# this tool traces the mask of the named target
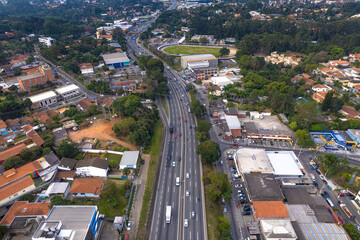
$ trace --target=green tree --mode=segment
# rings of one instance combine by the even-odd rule
[[[296,121],[294,121],[290,123],[289,126],[293,131],[296,131],[298,127]]]
[[[20,76],[22,72],[20,68],[16,68],[14,71],[14,75],[16,76]]]
[[[333,47],[330,51],[331,58],[335,60],[335,59],[339,59],[343,57],[345,54],[345,52],[343,48],[335,47]]]
[[[31,110],[32,102],[29,98],[26,98],[23,102],[23,106],[27,108],[29,110]]]
[[[26,63],[26,64],[30,64],[34,62],[35,60],[35,58],[31,56],[27,58]]]
[[[331,101],[333,97],[334,92],[332,91],[328,91],[330,92],[326,92],[328,93],[326,94],[321,106],[321,110],[323,111],[327,111],[330,107]]]
[[[6,226],[2,225],[0,227],[0,239],[4,239],[5,234],[8,232],[8,228]]]
[[[4,161],[2,166],[4,170],[8,170],[12,168],[17,168],[25,164],[25,160],[24,160],[21,158],[17,156],[16,156],[8,158]]]
[[[329,106],[330,112],[331,112],[335,113],[339,111],[343,106],[344,104],[344,100],[336,97],[335,97],[331,99],[330,108]]]
[[[218,239],[223,240],[230,240],[231,238],[231,234],[230,221],[228,217],[226,216],[219,216],[218,218],[219,222],[218,229],[217,235],[218,233]]]
[[[345,223],[343,226],[346,231],[349,235],[351,239],[355,240],[359,240],[360,238],[360,234],[356,227],[351,223]]]
[[[295,110],[297,114],[296,118],[296,122],[302,127],[306,129],[309,129],[312,123],[314,123],[318,114],[318,111],[316,107],[315,103],[302,101],[301,103],[295,106]]]
[[[65,199],[59,195],[55,195],[51,197],[50,201],[51,205],[50,208],[54,207],[52,206],[61,205],[66,205],[70,204],[70,201]]]
[[[59,156],[59,157],[63,157],[74,158],[78,153],[79,152],[75,145],[75,143],[69,142],[68,142],[65,140],[63,140],[59,147],[56,151]]]
[[[203,162],[204,161],[206,163],[212,163],[218,160],[221,154],[220,149],[218,144],[213,141],[208,140],[208,141],[201,142],[198,146],[196,150],[196,153],[200,155]]]
[[[332,176],[334,175],[343,168],[347,167],[348,166],[348,162],[347,159],[340,159],[336,156],[332,154],[323,154],[325,155],[321,156],[321,163],[325,172],[326,173],[330,176]]]
[[[206,37],[201,37],[199,40],[200,43],[202,44],[206,44],[208,41]]]
[[[126,118],[119,123],[115,124],[113,128],[113,130],[116,134],[117,135],[123,135],[127,136],[133,129],[134,131],[135,124],[136,126],[136,121],[131,117],[127,118]]]
[[[117,165],[115,160],[110,160],[109,163],[110,168],[113,168],[111,169],[117,168]]]
[[[199,120],[198,123],[197,127],[197,131],[202,132],[206,132],[210,131],[211,127],[211,123],[210,123],[207,121],[203,120]]]
[[[309,147],[313,145],[314,145],[314,143],[310,136],[310,134],[305,130],[300,130],[300,129],[295,132],[295,137],[298,138],[298,144],[302,147]]]
[[[141,127],[130,133],[127,138],[129,138],[127,139],[133,143],[134,143],[138,146],[144,146],[144,145],[149,143],[151,137],[150,136],[148,131],[145,126],[141,126]]]
[[[128,167],[127,169],[126,166],[122,171],[124,175],[128,176],[126,175],[128,175],[130,171]]]
[[[219,52],[221,56],[225,56],[229,55],[230,51],[228,48],[224,47],[220,49]]]
[[[255,90],[252,90],[249,96],[249,101],[254,104],[258,101],[259,93],[257,89],[253,89]]]

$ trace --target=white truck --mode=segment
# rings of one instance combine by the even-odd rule
[[[315,182],[315,175],[313,173],[309,173],[311,174],[309,175],[312,181]]]
[[[167,224],[171,223],[171,206],[166,206],[166,223],[169,223]]]

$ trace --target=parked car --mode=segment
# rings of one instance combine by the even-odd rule
[[[250,205],[245,205],[243,208],[244,211],[250,211],[251,208]]]
[[[251,215],[251,212],[249,211],[244,211],[243,210],[242,215]]]
[[[227,211],[227,208],[225,206],[223,209],[224,213],[228,212]]]
[[[224,198],[222,198],[221,201],[222,204],[225,204],[226,202]]]
[[[131,221],[128,221],[127,227],[126,227],[129,232],[131,229],[131,223],[132,225]]]

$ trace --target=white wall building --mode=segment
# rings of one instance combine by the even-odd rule
[[[234,83],[227,77],[225,76],[215,76],[217,77],[212,77],[211,79],[214,85],[216,85],[220,87],[221,88],[222,88],[227,85],[232,84]]]
[[[225,119],[229,128],[229,130],[236,129],[241,129],[240,121],[239,120],[237,116],[225,115]]]
[[[119,170],[123,170],[125,168],[129,168],[136,169],[137,162],[139,157],[139,151],[124,151],[121,161],[119,165]]]
[[[74,84],[69,85],[65,86],[56,89],[55,91],[65,99],[73,98],[74,97],[79,95],[80,94],[80,90],[79,87]]]
[[[45,92],[31,96],[28,98],[32,101],[33,105],[35,105],[41,107],[45,107],[53,105],[57,103],[57,99],[56,98],[57,96],[55,92],[53,91],[47,91]]]
[[[316,86],[315,84],[312,88],[313,91],[316,92],[327,92],[332,90],[332,88],[326,85],[318,84]]]
[[[107,177],[107,173],[109,169],[109,164],[107,160],[98,157],[94,158],[81,160],[78,161],[75,167],[76,171],[76,175],[77,174],[84,176],[86,176]]]
[[[287,178],[291,178],[302,177],[303,176],[302,172],[304,169],[302,165],[299,161],[294,152],[290,151],[266,151],[266,153],[271,164],[274,170],[274,175],[277,177]]]
[[[48,47],[52,46],[56,41],[56,40],[50,37],[42,37],[38,39],[39,41],[39,42],[43,43]]]

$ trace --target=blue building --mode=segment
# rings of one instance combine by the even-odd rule
[[[356,129],[348,129],[346,132],[355,143],[356,141],[356,144],[359,148],[360,144],[359,146],[360,142],[360,130]]]
[[[102,56],[104,60],[106,65],[110,68],[122,68],[130,65],[130,63],[129,59],[125,53],[123,52],[119,52],[121,53],[115,53],[103,54]]]
[[[32,237],[33,240],[54,239],[66,239],[89,240],[97,239],[100,233],[101,219],[102,219],[98,210],[97,206],[73,205],[67,205],[65,206],[59,205],[53,207],[49,212],[47,217],[45,221],[41,222]]]

